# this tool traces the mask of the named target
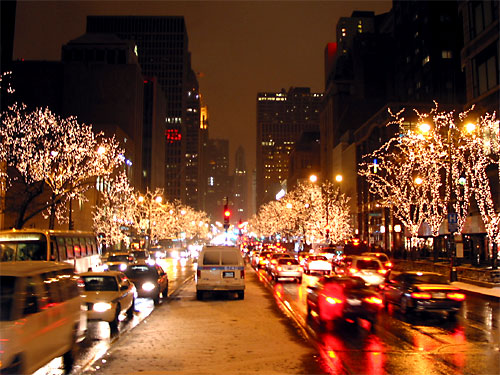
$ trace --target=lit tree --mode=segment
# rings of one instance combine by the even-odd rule
[[[132,228],[134,223],[132,219],[137,208],[137,203],[134,197],[133,189],[130,185],[126,174],[123,172],[108,181],[102,195],[99,205],[94,207],[93,222],[93,227],[98,239],[108,246],[113,246],[124,242],[128,247],[129,234],[121,228]]]
[[[61,118],[47,109],[37,109],[31,112],[23,105],[15,104],[1,114],[2,125],[0,129],[0,157],[14,173],[5,175],[8,189],[14,182],[25,187],[16,221],[15,228],[21,228],[30,219],[42,212],[50,219],[48,227],[53,229],[56,217],[60,223],[66,221],[67,202],[72,199],[86,200],[85,193],[92,185],[93,180],[99,176],[105,177],[110,175],[121,162],[119,146],[114,138],[104,138],[102,133],[94,134],[90,125],[79,124],[75,117]],[[48,186],[49,196],[46,202],[38,202],[38,206],[32,206],[34,201],[41,195]]]

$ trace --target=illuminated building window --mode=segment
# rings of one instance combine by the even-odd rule
[[[452,56],[452,51],[448,50],[443,50],[442,53],[442,58],[445,59],[450,59],[454,56]]]

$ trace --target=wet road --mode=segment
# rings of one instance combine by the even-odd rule
[[[101,322],[97,321],[89,322],[85,340],[80,343],[80,349],[73,368],[72,374],[78,374],[85,370],[88,366],[97,361],[123,336],[138,325],[154,311],[155,307],[152,299],[142,298],[137,298],[135,304],[135,310],[133,318],[128,321],[124,315],[120,317],[120,324],[117,332],[111,332],[108,322]],[[194,267],[191,260],[176,260],[168,258],[157,261],[167,273],[169,278],[169,285],[168,298],[172,298],[182,285],[187,281],[191,279],[194,273]],[[33,374],[35,375],[59,375],[64,373],[61,358],[56,358],[48,364]],[[165,297],[160,300],[160,306],[164,303]]]
[[[499,323],[500,309],[498,300],[469,294],[456,322],[447,320],[444,315],[434,314],[406,317],[391,305],[388,310],[382,312],[374,331],[370,330],[369,323],[362,321],[360,327],[345,324],[324,332],[316,323],[306,318],[306,302],[307,286],[315,283],[317,276],[304,275],[302,284],[273,282],[264,270],[254,274],[252,268],[247,266],[248,276],[265,286],[276,303],[296,324],[288,321],[290,328],[294,326],[307,338],[318,354],[316,358],[321,373],[338,374],[423,374],[427,375],[442,374],[455,374],[496,375],[500,373],[500,332]],[[136,311],[131,321],[121,321],[118,334],[111,334],[108,323],[98,322],[91,323],[72,375],[84,373],[91,367],[98,371],[100,366],[95,363],[105,363],[107,353],[116,346],[129,331],[138,325],[155,310],[152,299],[137,299]],[[162,265],[170,276],[169,297],[170,303],[175,303],[183,297],[177,296],[176,291],[182,293],[182,286],[192,283],[193,263],[181,264],[169,261]],[[59,358],[35,374],[62,374]],[[162,314],[163,301],[157,308],[158,314]]]
[[[405,317],[394,306],[390,305],[387,311],[383,311],[376,326],[375,331],[371,333],[369,323],[362,321],[360,327],[344,324],[325,332],[313,321],[308,320],[306,316],[306,303],[307,285],[315,283],[318,277],[305,275],[301,286],[294,283],[274,283],[262,269],[259,273],[260,280],[268,286],[283,309],[288,310],[297,322],[317,345],[325,372],[333,374],[471,374],[500,374],[500,333],[499,324],[500,310],[498,301],[490,298],[469,294],[457,320],[450,321],[442,314],[427,314]]]

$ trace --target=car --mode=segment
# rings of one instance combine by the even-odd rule
[[[228,291],[237,293],[238,299],[244,299],[245,285],[245,264],[240,249],[235,246],[204,246],[198,258],[195,278],[196,286],[196,299],[202,300],[205,292]]]
[[[79,274],[84,284],[84,292],[82,296],[87,306],[87,320],[92,321],[96,320],[108,322],[112,331],[118,330],[119,318],[122,313],[126,314],[127,318],[132,318],[135,306],[135,297],[136,289],[133,283],[129,280],[125,274],[119,271],[107,271],[103,272],[86,272]]]
[[[306,258],[303,265],[304,273],[309,274],[315,273],[326,274],[330,274],[332,271],[332,265],[325,256],[321,255],[311,255]]]
[[[166,251],[164,247],[162,246],[153,246],[150,248],[150,252],[154,257],[156,259],[162,259],[166,257]]]
[[[107,256],[106,260],[103,265],[103,270],[118,271],[124,272],[127,269],[128,265],[134,261],[134,257],[128,252],[112,252]]]
[[[386,306],[393,304],[399,306],[401,313],[406,314],[414,312],[443,312],[447,313],[449,319],[454,319],[461,308],[466,298],[465,294],[458,288],[450,284],[445,276],[438,273],[413,271],[397,272],[391,271],[383,285],[383,294]]]
[[[270,272],[272,277],[275,281],[279,281],[281,279],[290,279],[295,280],[299,283],[303,282],[302,281],[302,270],[298,261],[294,258],[290,256],[284,256],[277,259],[275,264],[273,264]]]
[[[336,273],[341,274],[360,277],[369,285],[374,286],[378,286],[384,283],[387,271],[376,257],[354,256],[347,256],[342,266],[336,268]]]
[[[136,262],[143,261],[148,262],[152,261],[152,258],[149,251],[144,249],[138,249],[130,252],[128,253],[133,257],[133,261]]]
[[[266,271],[270,273],[271,273],[273,268],[277,265],[278,261],[278,259],[285,257],[288,258],[293,258],[291,255],[283,252],[275,252],[277,253],[273,253],[268,259],[268,261],[266,265]]]
[[[385,268],[388,270],[392,269],[393,268],[393,264],[390,259],[385,253],[377,252],[365,252],[360,255],[365,256],[374,257],[380,260]]]
[[[321,277],[316,284],[307,286],[307,293],[306,302],[308,319],[316,319],[323,328],[330,323],[345,321],[351,323],[357,323],[359,318],[369,321],[373,330],[379,314],[383,307],[383,299],[380,293],[368,287],[363,279],[359,277],[332,275]]]
[[[70,374],[78,349],[78,342],[84,339],[87,326],[86,313],[81,294],[81,285],[72,265],[67,263],[50,261],[25,261],[21,262],[4,262],[0,266],[0,374],[31,374],[55,358],[62,356],[65,372]]]
[[[169,282],[168,276],[161,266],[154,264],[150,264],[146,262],[135,262],[130,264],[125,272],[125,274],[136,287],[137,295],[140,298],[152,298],[156,306],[158,303],[159,305],[160,297],[167,298]]]
[[[272,256],[273,252],[269,250],[263,250],[256,255],[255,262],[255,267],[258,269],[265,268],[267,264],[269,258]]]

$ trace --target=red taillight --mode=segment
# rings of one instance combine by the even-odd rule
[[[429,299],[433,296],[429,293],[421,292],[413,292],[411,295],[412,298],[419,299]]]
[[[199,269],[197,269],[197,278],[201,278],[201,270]]]
[[[343,301],[337,298],[332,297],[328,297],[327,296],[326,301],[329,303],[333,305],[336,304],[341,304],[342,302]]]
[[[373,297],[368,297],[364,298],[364,301],[368,303],[378,305],[382,305],[383,303],[382,299],[378,298],[379,297],[371,296]]]
[[[379,269],[378,272],[379,273],[383,275],[384,275],[388,272],[387,271],[386,269]]]
[[[350,267],[349,272],[354,274],[355,273],[359,271],[355,268],[351,268]]]
[[[447,298],[458,301],[462,301],[465,300],[465,295],[461,293],[448,293],[447,296]]]
[[[385,266],[388,268],[391,268],[392,267],[392,263],[391,262],[387,262],[386,264],[385,262]]]
[[[240,278],[243,279],[245,278],[245,270],[244,269],[240,271]]]
[[[277,269],[278,271],[282,271],[282,267],[280,266],[278,266]]]

